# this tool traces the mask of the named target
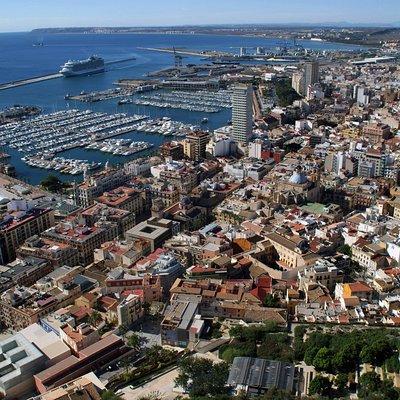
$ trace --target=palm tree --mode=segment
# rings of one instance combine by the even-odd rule
[[[102,316],[101,315],[98,311],[94,310],[90,316],[89,319],[90,324],[94,326],[97,326],[100,321],[102,320]]]
[[[132,333],[128,338],[127,340],[127,344],[138,352],[141,350],[142,343],[143,343],[142,339],[138,334],[134,333]]]

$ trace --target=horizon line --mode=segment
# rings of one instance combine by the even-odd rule
[[[262,22],[220,23],[209,23],[187,24],[173,24],[151,25],[77,25],[53,26],[55,27],[45,26],[33,28],[27,28],[26,30],[4,31],[0,31],[0,33],[28,33],[36,30],[51,29],[82,29],[86,28],[90,29],[94,28],[117,29],[127,28],[132,29],[136,29],[145,28],[150,29],[165,28],[216,27],[264,26],[272,26],[277,28],[282,27],[282,28],[290,26],[294,28],[309,27],[330,27],[334,26],[337,28],[350,26],[355,28],[359,27],[366,28],[376,28],[383,27],[400,28],[400,21],[384,22],[361,22],[339,21],[332,21],[330,22]]]

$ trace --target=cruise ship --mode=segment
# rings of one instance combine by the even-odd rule
[[[66,77],[71,77],[83,75],[87,75],[104,72],[105,66],[104,59],[96,56],[92,56],[87,59],[78,61],[69,61],[64,64],[61,68],[60,73]]]

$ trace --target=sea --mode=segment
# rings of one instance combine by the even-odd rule
[[[152,118],[164,117],[190,124],[199,125],[203,118],[208,118],[208,123],[202,128],[212,130],[225,125],[231,118],[231,112],[228,108],[216,113],[209,113],[135,105],[131,104],[118,106],[116,99],[94,103],[85,103],[63,99],[66,94],[78,94],[83,91],[87,92],[111,88],[121,78],[146,78],[147,73],[172,66],[174,62],[173,54],[150,51],[142,48],[172,47],[199,50],[217,50],[238,53],[240,47],[246,47],[250,50],[262,46],[268,51],[287,44],[283,39],[248,37],[221,35],[179,34],[38,34],[27,32],[20,33],[0,33],[0,83],[10,82],[22,79],[56,73],[65,62],[71,59],[83,59],[93,55],[101,56],[108,62],[130,59],[129,61],[110,64],[105,73],[89,76],[55,79],[11,89],[0,91],[0,110],[17,104],[40,106],[45,114],[70,108],[87,109],[101,112],[114,113],[119,112],[148,115]],[[58,176],[63,181],[82,181],[82,175],[73,176],[28,166],[20,158],[24,155],[6,146],[2,150],[11,155],[10,163],[15,166],[18,177],[32,184],[37,184],[51,173]],[[138,153],[130,157],[116,156],[82,148],[77,148],[57,154],[58,156],[114,164],[121,164],[134,158],[146,156],[148,152]],[[320,50],[336,50],[355,51],[359,50],[359,46],[304,40],[296,42],[307,49]],[[119,137],[151,142],[156,147],[166,140],[172,140],[163,136],[136,132],[132,132]],[[206,62],[199,57],[185,56],[183,60],[184,64]],[[34,46],[41,42],[43,46]]]

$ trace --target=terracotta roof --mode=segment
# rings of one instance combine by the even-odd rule
[[[372,292],[373,290],[370,286],[363,282],[359,281],[352,283],[348,283],[349,286],[351,290],[351,292]]]

